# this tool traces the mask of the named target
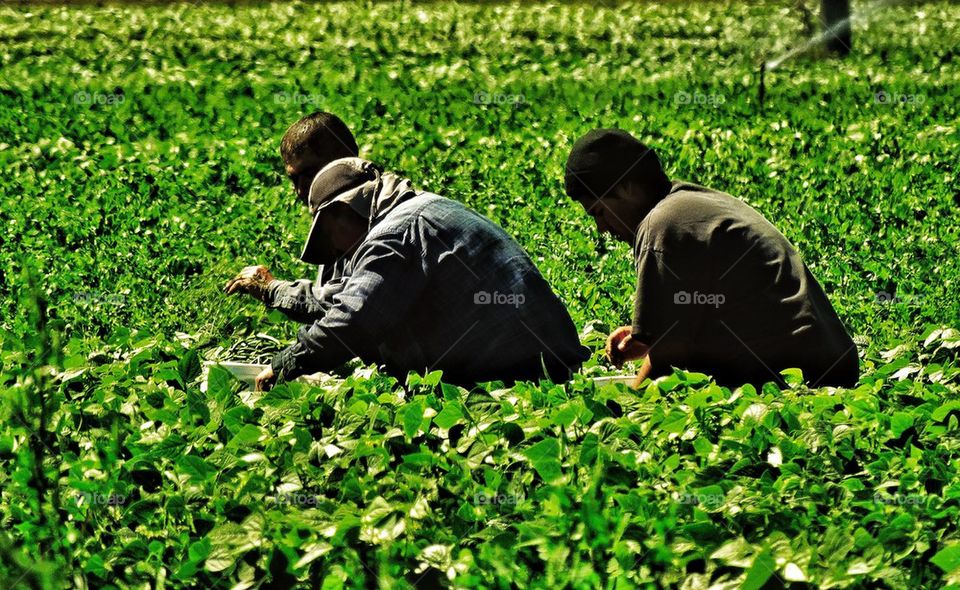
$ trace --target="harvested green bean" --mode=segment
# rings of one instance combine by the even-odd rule
[[[277,339],[265,334],[259,333],[255,335],[235,342],[227,348],[220,347],[214,350],[209,356],[210,360],[224,362],[231,362],[257,364],[269,364],[276,353],[282,350],[283,346]]]

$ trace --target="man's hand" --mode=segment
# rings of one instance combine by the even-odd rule
[[[247,293],[262,302],[266,300],[270,284],[276,279],[265,266],[259,265],[257,266],[249,266],[245,268],[235,277],[226,283],[224,287],[224,292],[229,295],[236,293]]]
[[[632,337],[632,326],[622,326],[615,330],[608,338],[606,345],[606,354],[611,363],[618,368],[622,366],[624,362],[635,360],[642,358],[649,352],[649,346]]]
[[[270,390],[276,382],[276,377],[271,367],[268,367],[258,374],[255,380],[255,390],[265,392]]]

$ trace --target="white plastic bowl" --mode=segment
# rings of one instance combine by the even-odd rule
[[[609,376],[597,377],[592,379],[593,383],[597,386],[620,384],[628,385],[632,384],[636,377],[636,375],[623,375],[621,376]]]
[[[200,389],[205,392],[207,388],[210,367],[219,365],[231,373],[235,378],[243,383],[252,391],[255,387],[255,381],[257,376],[271,365],[230,362],[223,362],[203,361],[202,377]],[[316,374],[303,376],[296,380],[309,383],[316,384],[330,380],[332,378],[321,373],[314,373]]]
[[[250,388],[254,388],[256,377],[265,369],[269,367],[269,365],[229,362],[216,362],[208,361],[203,363],[201,390],[206,392],[210,367],[219,365],[230,372],[236,379],[242,382]]]

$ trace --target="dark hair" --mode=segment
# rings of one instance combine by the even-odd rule
[[[630,180],[644,189],[650,197],[659,199],[670,193],[673,184],[663,169],[660,159],[652,148],[647,148],[648,152],[637,165],[628,170],[621,181],[612,188]]]
[[[347,126],[338,116],[327,112],[318,111],[304,117],[289,127],[282,138],[280,146],[281,156],[285,163],[290,163],[306,155],[318,160],[321,167],[334,160],[346,157],[356,157],[359,153],[357,142]]]
[[[566,192],[571,198],[579,199],[591,197],[602,198],[619,185],[627,181],[634,181],[653,197],[660,198],[669,192],[671,184],[655,151],[625,131],[618,129],[593,129],[575,142],[568,158],[565,171]]]

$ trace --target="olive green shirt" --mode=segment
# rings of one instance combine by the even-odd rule
[[[772,381],[782,384],[781,369],[800,368],[810,385],[852,386],[858,379],[857,349],[820,286],[789,241],[751,206],[729,195],[689,183],[674,182],[670,193],[649,212],[638,228],[635,247],[638,281],[632,334],[651,347],[650,360],[656,374],[673,367],[710,374],[720,383],[732,386]]]

